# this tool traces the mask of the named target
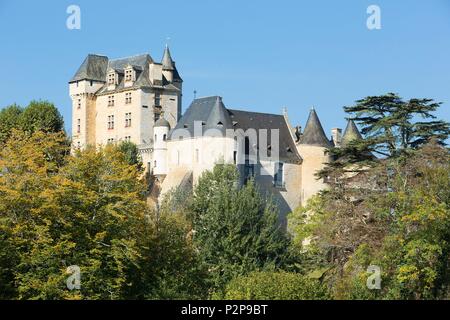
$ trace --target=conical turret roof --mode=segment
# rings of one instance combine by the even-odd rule
[[[173,61],[171,57],[170,51],[168,46],[166,46],[164,52],[162,60],[162,66],[163,70],[174,70],[174,66]]]
[[[321,146],[330,148],[331,144],[326,135],[321,124],[316,111],[312,108],[302,136],[301,135],[300,144],[309,145]]]
[[[341,141],[341,145],[345,146],[347,144],[351,141],[355,140],[359,140],[362,139],[362,136],[359,131],[356,125],[353,120],[349,120],[348,122]]]

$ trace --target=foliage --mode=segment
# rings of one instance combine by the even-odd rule
[[[24,131],[32,133],[37,131],[50,132],[59,132],[64,130],[64,122],[62,117],[57,108],[51,103],[47,101],[31,101],[30,103],[23,111],[20,118],[20,128]]]
[[[194,234],[194,241],[199,250],[202,261],[208,270],[212,290],[221,290],[228,281],[237,276],[246,274],[252,271],[278,268],[284,264],[288,257],[289,240],[284,232],[280,228],[277,210],[269,200],[264,199],[258,191],[253,181],[249,182],[241,188],[238,185],[238,174],[236,168],[232,165],[216,165],[212,171],[205,172],[200,178],[194,192],[194,197],[190,215],[193,222]]]
[[[40,131],[30,134],[13,130],[11,137],[0,151],[0,166],[3,170],[0,176],[0,254],[0,293],[2,299],[113,299],[136,298],[199,298],[203,293],[200,280],[201,272],[197,271],[196,254],[189,236],[190,224],[180,215],[165,215],[158,218],[147,206],[143,196],[145,189],[136,166],[129,164],[125,156],[116,146],[110,145],[98,150],[91,148],[68,155],[64,133],[45,133]],[[70,291],[66,286],[67,266],[78,265],[81,271],[81,289]]]
[[[296,273],[276,272],[254,272],[246,276],[240,276],[230,281],[227,285],[225,291],[224,299],[231,300],[319,300],[328,299],[329,295],[326,287],[317,280],[311,279]]]
[[[133,143],[128,141],[123,141],[125,142],[121,142],[118,146],[119,150],[124,154],[125,158],[126,161],[131,165],[136,165],[141,171],[142,167],[142,163],[137,145]]]
[[[450,156],[447,150],[436,144],[429,144],[411,153],[406,157],[400,157],[383,160],[359,177],[366,182],[372,182],[364,189],[354,179],[351,183],[335,184],[327,191],[322,193],[303,210],[297,211],[291,221],[296,238],[295,243],[301,250],[305,250],[318,258],[308,267],[312,269],[327,266],[331,269],[327,276],[327,280],[333,289],[335,298],[383,299],[422,299],[445,298],[450,285],[449,268],[450,254]],[[382,289],[378,291],[367,290],[365,283],[368,275],[365,269],[370,265],[378,265],[382,271]],[[309,219],[305,219],[304,211],[314,212]],[[306,238],[312,239],[311,244],[303,246]]]
[[[4,108],[0,110],[0,145],[6,141],[10,136],[11,133],[14,128],[16,129],[20,127],[20,119],[23,109],[19,106],[15,104]]]

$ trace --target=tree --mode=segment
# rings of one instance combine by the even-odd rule
[[[139,154],[139,150],[136,144],[133,143],[128,141],[125,141],[120,143],[118,147],[119,149],[125,156],[126,161],[131,165],[136,165],[140,170],[142,167],[142,162]]]
[[[448,150],[437,143],[430,143],[404,155],[380,160],[375,165],[359,175],[340,184],[332,184],[328,190],[318,195],[307,207],[294,213],[290,220],[291,228],[296,236],[295,242],[299,249],[317,257],[306,268],[311,270],[327,268],[325,279],[333,289],[334,297],[348,299],[373,299],[377,298],[400,299],[425,299],[448,298],[450,290],[449,260],[450,250],[450,157]],[[369,274],[365,271],[369,265],[378,265],[382,271],[382,290],[367,290],[366,281]],[[305,240],[309,240],[309,246]]]
[[[139,252],[135,236],[145,222],[144,215],[146,208],[143,196],[143,185],[139,182],[137,169],[127,163],[122,153],[112,146],[102,150],[89,149],[81,151],[61,164],[58,158],[64,137],[62,133],[44,133],[40,131],[31,135],[19,132],[15,132],[0,152],[0,167],[5,169],[0,178],[0,221],[4,230],[9,234],[7,245],[14,248],[17,263],[14,269],[14,286],[17,290],[17,297],[24,299],[115,299],[123,297],[129,286],[129,271],[135,266]],[[65,284],[67,279],[66,268],[72,265],[80,266],[81,273],[81,290],[69,291]]]
[[[20,127],[23,131],[32,133],[37,131],[50,132],[57,132],[64,131],[64,124],[63,119],[57,108],[51,103],[47,101],[31,101],[29,105],[25,108],[20,118]]]
[[[0,110],[0,145],[6,141],[9,137],[11,133],[12,129],[16,129],[19,128],[20,118],[23,112],[23,108],[15,104]]]
[[[228,283],[225,290],[224,299],[229,300],[323,300],[331,298],[326,287],[317,280],[312,279],[297,273],[277,272],[253,272],[248,275],[235,278]]]
[[[278,212],[270,200],[263,198],[256,188],[254,182],[250,181],[240,189],[238,185],[238,174],[236,168],[232,165],[216,165],[212,171],[205,172],[200,178],[194,192],[194,197],[190,215],[193,222],[194,242],[198,248],[203,263],[209,271],[210,281],[212,290],[222,290],[225,284],[234,277],[253,271],[279,268],[287,261],[288,255],[289,240],[286,234],[282,231],[278,221]]]
[[[328,152],[334,160],[323,170],[318,174],[321,178],[333,176],[342,177],[342,172],[360,172],[377,161],[377,158],[396,157],[414,150],[431,141],[435,141],[441,145],[445,145],[450,132],[450,126],[448,122],[437,120],[433,113],[440,107],[441,103],[437,103],[432,99],[421,99],[415,98],[405,101],[395,93],[390,93],[380,96],[370,96],[357,101],[355,105],[344,107],[344,111],[349,114],[349,119],[356,121],[362,128],[363,139],[354,139],[338,147],[330,148]]]

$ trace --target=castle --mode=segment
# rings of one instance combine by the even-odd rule
[[[326,187],[325,181],[317,180],[315,175],[330,159],[325,149],[361,137],[354,123],[350,120],[343,135],[341,129],[332,129],[331,140],[327,137],[315,110],[311,109],[305,128],[291,126],[285,109],[281,115],[246,111],[228,108],[219,95],[195,99],[182,116],[181,108],[183,83],[167,45],[161,62],[156,62],[147,54],[112,60],[100,55],[88,55],[68,84],[72,103],[72,136],[74,148],[82,148],[88,145],[101,145],[123,141],[131,141],[137,145],[146,170],[154,179],[154,192],[160,198],[175,187],[192,188],[204,170],[211,170],[216,163],[235,164],[240,174],[240,183],[245,183],[250,177],[254,178],[261,191],[270,194],[279,207],[281,221],[285,221],[286,215],[297,207],[306,203],[309,198]]]

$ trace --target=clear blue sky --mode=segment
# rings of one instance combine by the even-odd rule
[[[292,123],[304,126],[310,107],[315,106],[327,133],[332,127],[345,125],[343,106],[368,95],[396,92],[405,97],[428,97],[444,102],[438,116],[450,121],[450,0],[415,1],[411,0],[281,1],[180,0],[162,1],[80,1],[34,1],[0,0],[0,107],[15,103],[26,105],[31,99],[46,99],[55,103],[65,118],[66,128],[70,129],[70,102],[67,83],[88,53],[100,53],[115,58],[147,52],[156,60],[160,61],[167,36],[173,57],[184,80],[183,111],[191,103],[195,88],[199,96],[222,95],[227,106],[262,112],[280,113],[282,106],[286,106]],[[367,7],[372,4],[380,5],[382,29],[370,31],[366,28]],[[81,30],[66,29],[67,8],[71,3],[81,7]]]

